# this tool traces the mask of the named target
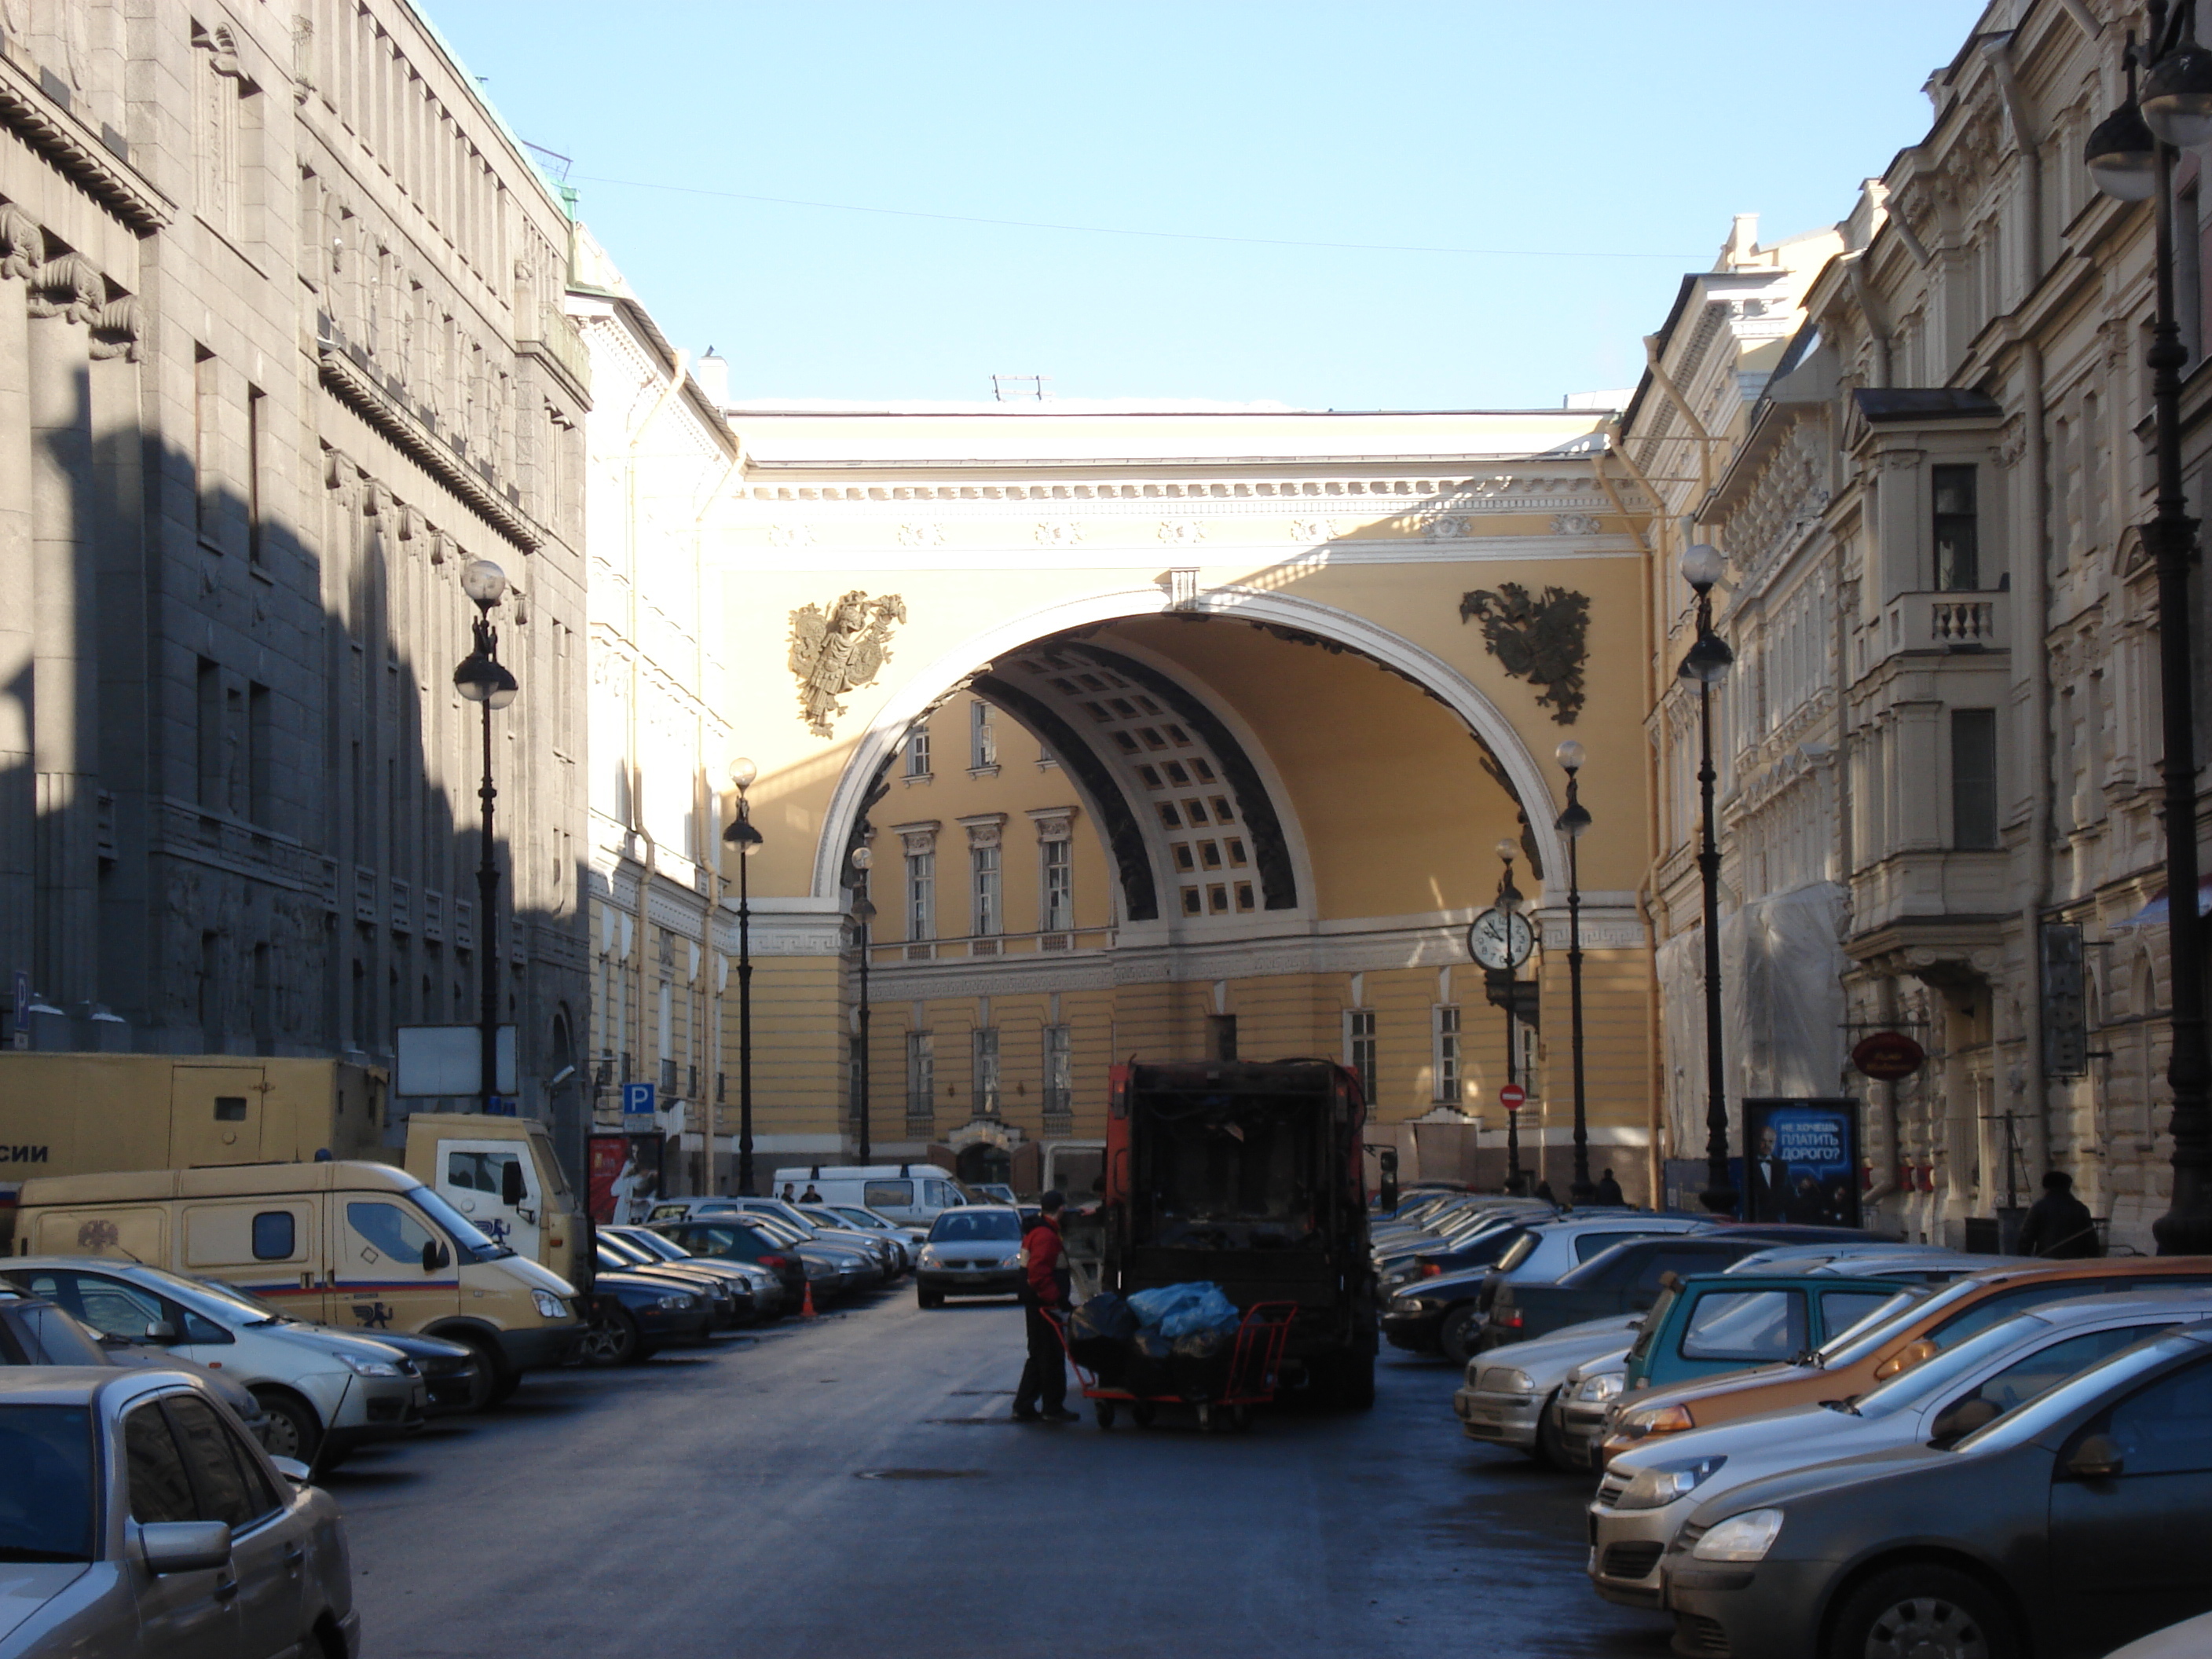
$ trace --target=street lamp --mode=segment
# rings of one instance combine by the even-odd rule
[[[1703,886],[1705,987],[1707,1085],[1707,1187],[1700,1197],[1710,1212],[1733,1214],[1739,1200],[1729,1174],[1728,1124],[1722,1042],[1718,883],[1721,862],[1716,825],[1715,786],[1711,699],[1713,688],[1724,681],[1735,661],[1731,649],[1711,629],[1711,591],[1723,572],[1723,556],[1711,544],[1698,543],[1686,547],[1680,557],[1678,569],[1697,594],[1696,638],[1678,670],[1678,678],[1697,684],[1702,752],[1698,774],[1702,814],[1702,835],[1698,861]]]
[[[867,893],[873,853],[866,843],[854,847],[849,860],[860,879],[851,910],[858,928],[860,994],[859,1007],[859,1042],[856,1079],[858,1103],[857,1161],[866,1166],[872,1158],[870,1073],[871,1060],[870,925],[876,910]]]
[[[750,758],[739,758],[731,763],[730,777],[738,796],[735,817],[724,832],[724,842],[738,848],[739,1017],[739,1141],[737,1179],[739,1194],[754,1196],[754,1150],[752,1114],[750,921],[748,862],[763,843],[762,833],[750,823],[747,792],[757,775],[757,767]]]
[[[1596,1191],[1589,1177],[1586,1109],[1582,970],[1583,958],[1579,930],[1578,843],[1593,823],[1590,814],[1578,801],[1578,774],[1586,759],[1584,746],[1572,738],[1563,740],[1555,749],[1555,759],[1567,775],[1566,804],[1554,825],[1567,839],[1570,935],[1568,957],[1571,997],[1571,1046],[1573,1096],[1573,1165],[1570,1201],[1577,1207],[1594,1202]]]
[[[500,565],[480,558],[467,564],[459,579],[464,594],[477,606],[478,615],[472,625],[472,651],[456,668],[453,681],[460,696],[482,708],[481,853],[477,875],[481,975],[479,1091],[485,1113],[495,1110],[498,1091],[497,1039],[498,1035],[496,896],[499,876],[494,850],[495,800],[491,713],[512,705],[520,690],[516,678],[497,659],[497,635],[489,615],[507,590],[507,581]]]
[[[2152,1224],[2162,1255],[2212,1252],[2212,1059],[2208,1054],[2203,982],[2203,930],[2200,916],[2190,582],[2197,526],[2188,513],[2182,474],[2179,393],[2186,356],[2176,313],[2173,174],[2179,150],[2212,138],[2212,52],[2194,43],[2195,0],[2184,0],[2169,18],[2162,0],[2154,0],[2140,104],[2136,96],[2136,44],[2130,35],[2126,51],[2129,100],[2093,131],[2084,156],[2097,187],[2122,201],[2154,200],[2154,325],[2145,359],[2152,375],[2157,494],[2153,517],[2140,531],[2156,571],[2162,738],[2171,1019],[2169,1064],[2172,1179],[2170,1208]]]
[[[1513,959],[1513,917],[1521,907],[1521,890],[1513,884],[1513,857],[1522,848],[1510,835],[1498,837],[1497,855],[1505,861],[1505,872],[1498,878],[1498,908],[1505,919],[1505,1081],[1515,1085],[1520,1083],[1521,1030],[1518,1018],[1520,967]],[[1521,1189],[1521,1109],[1513,1106],[1505,1113],[1505,1191],[1517,1194]]]

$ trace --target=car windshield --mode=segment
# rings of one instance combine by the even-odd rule
[[[76,1405],[13,1404],[0,1406],[0,1563],[82,1562],[93,1559],[94,1481],[91,1424],[88,1409]]]
[[[272,1310],[250,1295],[224,1282],[204,1277],[192,1276],[187,1281],[203,1293],[215,1297],[252,1316],[245,1322],[252,1328],[297,1322]]]
[[[864,1208],[839,1206],[834,1212],[842,1218],[846,1224],[856,1225],[872,1231],[889,1231],[892,1225],[887,1220]]]
[[[829,1210],[810,1206],[801,1206],[799,1213],[805,1218],[821,1227],[838,1231],[850,1231],[849,1224],[842,1217]]]
[[[646,1231],[624,1231],[617,1236],[640,1249],[665,1260],[678,1260],[685,1258],[689,1254],[673,1243],[656,1234]]]
[[[15,1316],[25,1352],[22,1363],[33,1365],[100,1366],[110,1363],[97,1338],[62,1308],[34,1303],[21,1308]],[[0,1364],[8,1363],[5,1352],[0,1352]]]
[[[407,1190],[404,1195],[441,1228],[462,1253],[477,1262],[490,1261],[516,1254],[512,1249],[491,1240],[428,1187],[420,1185]]]
[[[810,1236],[778,1217],[756,1212],[747,1213],[744,1219],[761,1235],[777,1243],[788,1245],[801,1242]]]
[[[1972,1279],[1956,1283],[1923,1301],[1916,1302],[1881,1321],[1863,1321],[1838,1338],[1831,1339],[1812,1358],[1811,1364],[1827,1369],[1853,1364],[1885,1343],[1900,1325],[1933,1316],[1978,1292],[1984,1282]]]
[[[1008,1211],[981,1210],[973,1212],[947,1212],[935,1219],[929,1236],[932,1243],[1018,1241],[1021,1236],[1018,1215]]]

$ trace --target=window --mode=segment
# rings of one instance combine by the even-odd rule
[[[1979,586],[1978,537],[1977,469],[1972,465],[1939,465],[1931,469],[1934,507],[1933,521],[1936,589],[1946,591],[1976,591]]]
[[[246,817],[256,824],[268,826],[274,823],[273,793],[273,700],[270,687],[253,682],[247,688],[247,714],[246,730]]]
[[[1212,796],[1211,799],[1216,823],[1225,824],[1234,823],[1234,816],[1227,798],[1221,796]]]
[[[2163,1378],[2112,1408],[2107,1431],[2121,1448],[2124,1479],[2136,1480],[2147,1475],[2192,1474],[2212,1469],[2212,1364],[2199,1363]]]
[[[996,1115],[1000,1108],[1000,1030],[994,1027],[976,1028],[971,1034],[973,1071],[974,1110],[979,1115]]]
[[[252,1220],[252,1251],[256,1261],[280,1261],[290,1259],[295,1253],[296,1217],[288,1209],[256,1213]]]
[[[1073,927],[1072,886],[1072,842],[1066,839],[1041,842],[1042,883],[1042,927],[1045,932],[1064,931]]]
[[[2094,1364],[2162,1328],[2160,1324],[2148,1323],[2079,1334],[2049,1345],[2019,1359],[1984,1382],[1966,1398],[1980,1398],[2004,1412]]]
[[[909,733],[905,748],[905,775],[911,777],[927,777],[931,775],[929,735],[927,726],[918,726]]]
[[[420,1263],[425,1246],[434,1243],[434,1236],[416,1218],[395,1204],[382,1202],[349,1202],[346,1207],[349,1227],[367,1246],[371,1266],[378,1251],[398,1263]]]
[[[1073,1028],[1066,1024],[1054,1024],[1043,1027],[1043,1109],[1048,1113],[1066,1113],[1072,1109]]]
[[[973,933],[979,936],[993,936],[1003,932],[1001,894],[1001,849],[998,845],[975,846],[970,848],[973,906]]]
[[[927,1115],[933,1112],[934,1079],[933,1067],[933,1033],[927,1031],[911,1031],[907,1037],[907,1077],[909,1115]]]
[[[971,702],[969,723],[970,752],[969,768],[972,771],[995,769],[999,764],[993,707],[986,702]]]
[[[246,1097],[216,1097],[213,1102],[214,1119],[218,1121],[244,1122],[247,1117],[248,1105]]]
[[[108,1364],[107,1356],[85,1328],[60,1307],[32,1305],[21,1307],[15,1315],[22,1352],[19,1363],[37,1365],[94,1366]]]
[[[1751,1364],[1782,1362],[1803,1350],[1807,1342],[1806,1310],[1802,1291],[1775,1290],[1705,1295],[1692,1313],[1681,1342],[1682,1357],[1694,1360],[1724,1360]]]
[[[1187,915],[1198,915],[1202,914],[1203,903],[1200,890],[1195,887],[1186,887],[1182,890],[1182,900],[1183,914]]]
[[[1439,1006],[1433,1008],[1433,1097],[1437,1101],[1457,1104],[1462,1097],[1461,1036],[1461,1009],[1455,1006]]]
[[[1371,1103],[1376,1099],[1376,1015],[1373,1010],[1356,1009],[1345,1012],[1345,1064],[1358,1076],[1364,1097]]]
[[[1822,1293],[1820,1304],[1826,1340],[1832,1340],[1852,1328],[1879,1311],[1893,1311],[1905,1304],[1895,1293],[1878,1291],[1830,1291]]]
[[[907,1180],[867,1182],[863,1188],[863,1206],[872,1209],[908,1207],[913,1201],[913,1182]]]
[[[1182,872],[1193,872],[1196,866],[1190,845],[1183,842],[1171,843],[1171,851],[1176,868]]]
[[[224,708],[221,672],[215,661],[199,657],[197,672],[197,801],[204,808],[219,811],[226,809],[228,789],[224,775],[225,734],[223,729]]]
[[[255,1466],[249,1475],[245,1451],[206,1401],[189,1396],[170,1396],[165,1402],[200,1498],[200,1519],[225,1522],[235,1530],[245,1528],[277,1507],[276,1497]]]
[[[198,1520],[197,1503],[181,1454],[159,1405],[151,1402],[132,1409],[125,1418],[124,1431],[131,1516],[143,1525]]]
[[[1255,908],[1254,890],[1249,882],[1240,882],[1236,884],[1236,898],[1237,908],[1240,911],[1252,911]]]
[[[1960,848],[1995,848],[1998,844],[1996,714],[1993,709],[1954,709],[1951,714],[1953,845]]]
[[[934,851],[912,852],[907,855],[908,905],[908,937],[911,939],[927,939],[935,938],[934,899]]]

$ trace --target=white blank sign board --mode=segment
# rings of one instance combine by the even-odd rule
[[[470,1096],[482,1092],[480,1027],[471,1024],[398,1026],[393,1094],[404,1097]],[[504,1024],[496,1029],[497,1093],[511,1097],[518,1092],[518,1027]]]

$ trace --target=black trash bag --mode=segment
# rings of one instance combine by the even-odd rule
[[[1076,1308],[1069,1318],[1068,1331],[1072,1342],[1097,1337],[1124,1343],[1136,1334],[1138,1322],[1124,1299],[1115,1293],[1101,1291]]]
[[[1214,1401],[1226,1393],[1235,1342],[1235,1332],[1206,1328],[1187,1334],[1174,1340],[1170,1366],[1178,1395],[1193,1402]]]
[[[1165,1395],[1177,1392],[1172,1368],[1174,1343],[1155,1329],[1140,1330],[1127,1346],[1127,1358],[1125,1386],[1140,1395]]]

